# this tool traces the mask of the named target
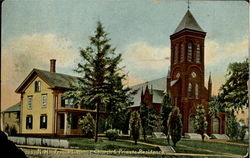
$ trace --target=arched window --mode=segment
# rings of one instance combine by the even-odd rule
[[[185,44],[181,43],[181,52],[180,61],[182,62],[184,59],[184,45]]]
[[[190,63],[192,60],[192,43],[190,41],[188,44],[188,52],[187,59]]]
[[[175,59],[175,46],[172,46],[172,59],[171,59],[174,63]]]
[[[199,99],[199,85],[197,83],[195,86],[195,98],[198,99]]]
[[[177,57],[178,49],[178,45],[175,45],[174,52],[174,56],[175,60],[174,58],[174,63],[177,63],[178,59]]]
[[[181,62],[183,61],[184,57],[184,45],[185,44],[181,43],[179,45],[179,52],[178,61]]]
[[[188,85],[188,97],[192,97],[192,84],[190,82]]]
[[[201,61],[201,57],[200,44],[197,44],[196,51],[196,63],[200,63]]]

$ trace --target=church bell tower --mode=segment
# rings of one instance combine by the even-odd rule
[[[170,73],[170,77],[168,77],[168,83],[173,104],[179,107],[182,115],[183,133],[194,133],[193,122],[195,113],[195,109],[198,104],[203,104],[205,108],[206,112],[208,112],[208,91],[204,84],[204,44],[206,33],[200,26],[195,19],[190,11],[188,10],[182,19],[175,31],[170,37],[171,43],[171,58]],[[211,121],[208,115],[207,119],[210,127]],[[210,130],[208,126],[208,134]]]

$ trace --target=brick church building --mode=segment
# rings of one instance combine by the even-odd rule
[[[133,86],[131,88],[138,91],[134,98],[132,106],[128,107],[129,110],[139,110],[142,103],[143,103],[155,109],[156,113],[161,114],[161,105],[165,91],[170,94],[172,100],[172,104],[178,106],[182,115],[183,130],[183,134],[188,133],[194,133],[194,123],[196,111],[196,106],[200,104],[204,105],[207,116],[208,125],[207,132],[208,136],[213,133],[221,134],[225,134],[225,115],[222,113],[216,116],[211,117],[209,114],[208,103],[211,98],[212,90],[212,85],[211,74],[209,78],[207,85],[205,85],[205,73],[204,58],[205,56],[204,45],[206,33],[199,25],[189,10],[188,10],[173,34],[170,36],[171,44],[171,55],[170,70],[166,79],[166,77],[161,78]]]
[[[204,105],[207,116],[208,126],[207,130],[207,134],[216,133],[225,133],[225,115],[221,114],[218,116],[211,118],[208,113],[208,102],[211,97],[212,91],[212,87],[211,74],[209,77],[207,88],[205,87],[204,64],[204,59],[205,53],[204,48],[204,44],[206,33],[199,25],[189,10],[188,10],[173,34],[170,36],[171,44],[171,61],[170,70],[169,74],[167,78],[167,89],[171,96],[173,104],[179,107],[182,115],[183,133],[193,133],[194,129],[193,124],[196,111],[196,106],[200,104]]]

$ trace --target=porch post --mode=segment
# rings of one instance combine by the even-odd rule
[[[67,121],[68,119],[67,120],[68,114],[66,113],[64,113],[64,135],[68,134],[67,133],[67,129],[68,123]]]

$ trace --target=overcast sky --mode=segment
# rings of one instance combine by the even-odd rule
[[[79,60],[79,48],[85,48],[89,43],[88,36],[93,35],[98,19],[102,22],[111,39],[112,45],[117,48],[116,53],[123,53],[123,61],[121,65],[127,66],[124,71],[129,73],[127,84],[131,85],[166,76],[169,65],[169,61],[163,59],[170,56],[170,42],[169,37],[174,31],[187,11],[187,1],[167,0],[69,0],[4,0],[2,10],[2,85],[3,95],[2,102],[3,108],[14,104],[19,101],[19,96],[13,92],[31,71],[34,68],[49,70],[49,59],[53,58],[57,58],[57,72],[75,75],[72,70],[76,65]],[[205,67],[206,82],[209,72],[212,72],[213,90],[213,94],[217,94],[218,89],[223,82],[227,66],[230,62],[243,61],[248,55],[248,24],[249,20],[248,13],[248,3],[244,1],[190,1],[190,10],[197,21],[202,28],[207,34],[205,42]]]

